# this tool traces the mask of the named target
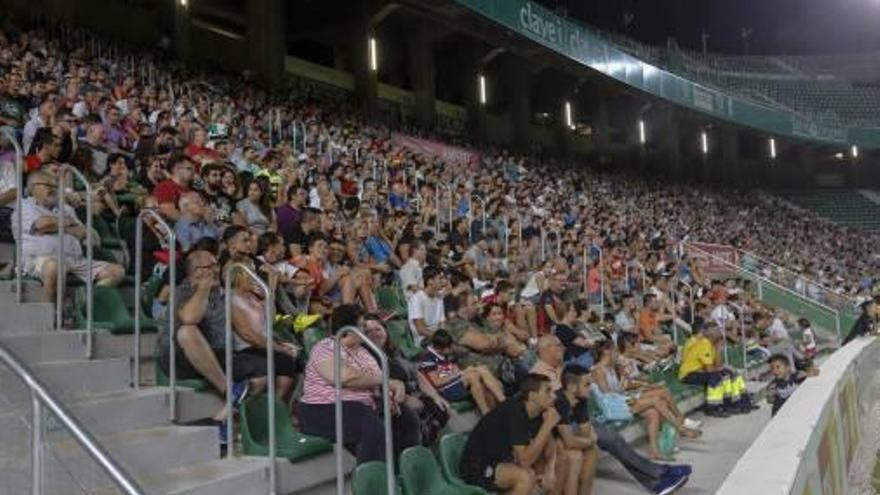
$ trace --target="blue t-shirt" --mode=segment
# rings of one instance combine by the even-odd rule
[[[377,263],[384,263],[388,261],[392,253],[391,248],[385,241],[380,238],[375,236],[371,236],[366,241],[364,246],[366,251],[373,260]]]

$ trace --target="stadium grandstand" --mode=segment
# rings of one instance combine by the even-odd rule
[[[541,2],[518,0],[83,0],[66,2],[4,1],[0,12],[0,495],[201,495],[762,494],[874,494],[880,487],[880,345],[876,338],[880,315],[880,67],[875,51],[836,56],[723,54],[649,43]]]

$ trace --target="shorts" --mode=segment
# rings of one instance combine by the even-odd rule
[[[32,258],[27,258],[25,264],[25,273],[36,278],[41,279],[42,269],[46,262],[57,259],[55,255],[49,256],[40,256]],[[88,274],[88,262],[86,258],[83,258],[74,262],[65,259],[64,266],[67,273],[74,275],[85,282]],[[92,273],[93,279],[99,278],[100,274],[109,268],[117,265],[113,263],[96,260],[92,260]]]
[[[237,382],[248,379],[267,377],[267,364],[265,349],[248,348],[241,351],[233,352],[233,381]],[[275,351],[274,355],[275,361],[275,375],[293,377],[298,372],[302,371],[302,367],[298,361],[283,353]],[[202,375],[191,365],[179,345],[176,347],[176,379],[202,379]],[[158,361],[164,374],[169,377],[170,363],[170,357],[167,351],[160,353]],[[212,350],[220,366],[225,372],[226,364],[225,350]]]
[[[442,387],[439,391],[442,397],[447,401],[454,402],[464,400],[469,397],[469,393],[461,378],[459,378],[450,383],[449,383]]]
[[[501,463],[497,463],[490,466],[486,466],[482,468],[463,469],[461,472],[462,478],[467,484],[480,487],[491,493],[502,493],[506,492],[495,484],[495,466]]]

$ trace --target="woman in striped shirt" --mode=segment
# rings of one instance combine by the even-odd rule
[[[350,333],[340,339],[342,363],[341,374],[344,424],[343,429],[343,441],[346,448],[355,454],[359,463],[375,460],[385,461],[385,448],[383,424],[378,406],[381,400],[382,371],[377,362],[357,335]],[[331,336],[320,341],[312,348],[305,369],[304,390],[297,409],[304,433],[335,441],[335,405],[334,356],[335,336],[341,329],[352,326],[363,328],[363,309],[356,305],[341,305],[334,309],[331,318]],[[390,383],[392,416],[400,416],[400,403],[405,397],[403,383],[393,379]]]

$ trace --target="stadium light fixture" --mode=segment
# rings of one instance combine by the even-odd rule
[[[179,3],[181,7],[185,9],[186,8],[188,7],[188,0],[179,0]]]
[[[646,142],[646,133],[645,124],[644,120],[640,119],[638,123],[639,138],[640,144],[644,145]]]
[[[479,96],[479,100],[481,105],[485,105],[487,102],[487,96],[486,79],[484,75],[480,74],[478,77]]]
[[[372,72],[378,72],[378,56],[377,41],[374,35],[369,37],[368,43],[368,47],[369,67]]]
[[[769,140],[770,154],[771,159],[775,159],[777,155],[776,144],[775,138],[770,138]]]
[[[565,101],[564,105],[565,121],[565,125],[570,129],[574,127],[573,122],[573,116],[572,105],[570,101]]]
[[[702,131],[701,134],[701,146],[702,152],[704,155],[708,154],[709,150],[709,146],[708,137],[706,131]]]
[[[859,157],[859,150],[857,146],[856,145],[852,145],[851,150],[851,157],[854,158],[854,159]]]

